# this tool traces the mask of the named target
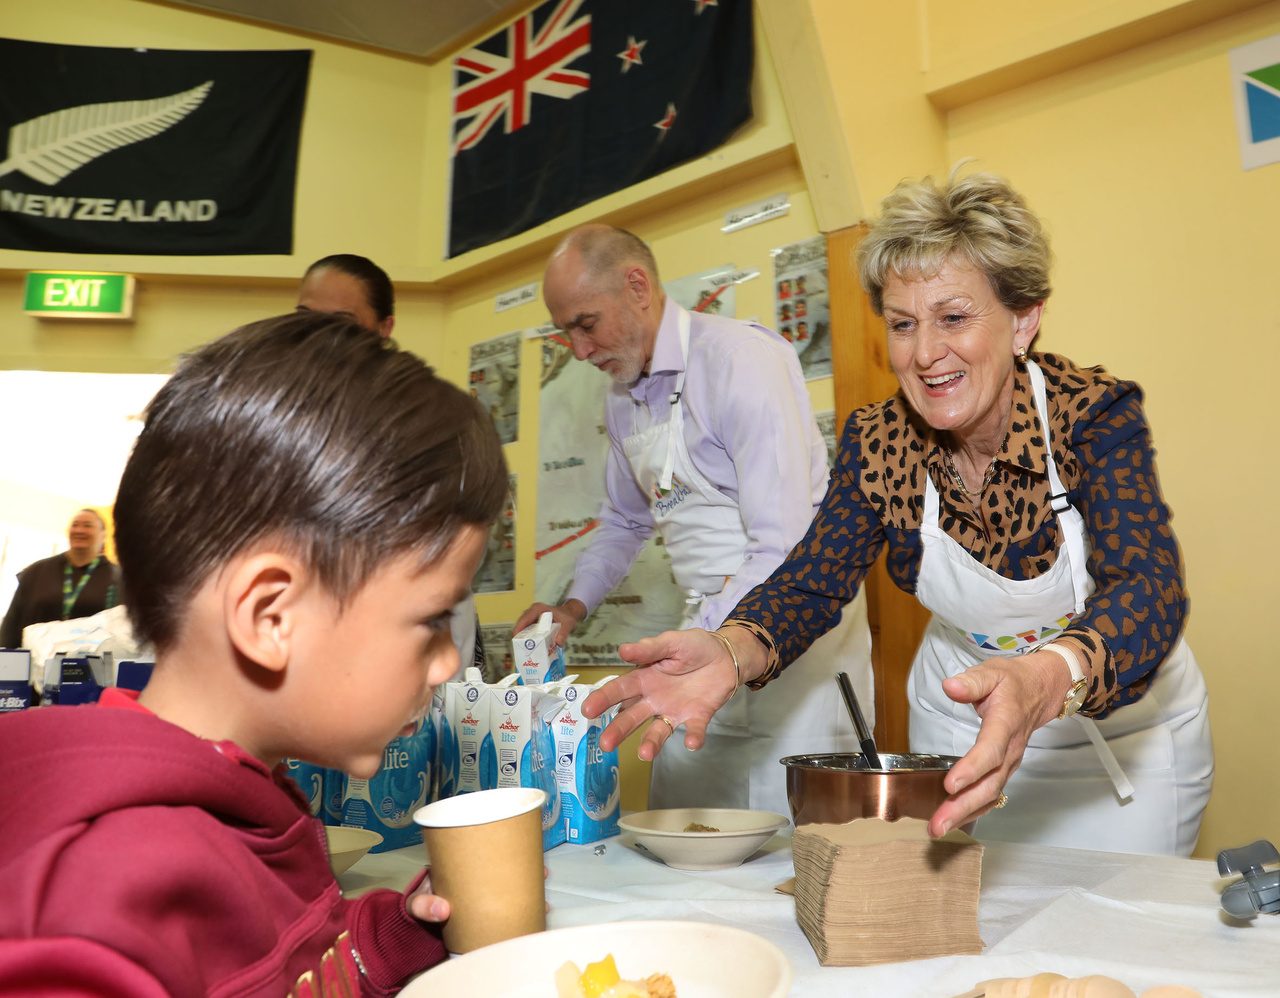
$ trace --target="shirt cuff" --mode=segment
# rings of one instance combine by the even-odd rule
[[[1105,712],[1119,692],[1112,655],[1100,633],[1090,628],[1080,627],[1071,629],[1054,639],[1052,643],[1074,652],[1088,681],[1088,693],[1079,713],[1088,716]]]

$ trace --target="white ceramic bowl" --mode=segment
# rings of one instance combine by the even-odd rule
[[[376,845],[384,840],[379,833],[367,829],[333,826],[325,826],[331,868],[336,876],[345,872]]]
[[[623,817],[618,822],[625,841],[674,868],[697,871],[736,867],[757,851],[780,830],[790,825],[787,817],[773,812],[737,809],[707,808],[675,808],[645,811]],[[684,830],[692,823],[719,829],[713,832]]]
[[[555,972],[567,961],[573,961],[581,969],[611,953],[623,979],[642,979],[657,972],[670,975],[680,998],[785,998],[793,973],[783,952],[769,940],[739,928],[708,923],[681,921],[622,921],[553,930],[520,937],[455,956],[413,980],[399,993],[405,998],[439,998],[443,996],[501,996],[505,998],[555,998]]]

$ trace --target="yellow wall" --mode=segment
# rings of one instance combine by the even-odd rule
[[[1269,707],[1280,700],[1280,677],[1266,621],[1280,594],[1272,564],[1280,551],[1280,533],[1269,515],[1277,475],[1268,446],[1273,404],[1265,379],[1267,349],[1279,331],[1274,306],[1275,241],[1280,210],[1280,165],[1244,172],[1240,166],[1227,53],[1231,48],[1280,32],[1280,4],[1232,0],[1047,0],[1036,5],[1004,0],[884,5],[869,0],[808,0],[818,24],[850,155],[869,207],[901,177],[943,172],[964,156],[1011,179],[1046,221],[1056,256],[1055,285],[1039,344],[1136,380],[1145,388],[1162,479],[1184,555],[1192,604],[1187,635],[1207,677],[1218,770],[1197,853],[1206,856],[1261,836],[1280,839],[1280,803],[1269,775],[1280,763]],[[871,42],[872,59],[892,58],[882,79],[883,99],[904,111],[895,123],[875,120],[879,92],[843,47]],[[873,152],[862,142],[879,138]]]
[[[1265,619],[1280,593],[1271,568],[1278,543],[1266,509],[1276,478],[1262,434],[1270,421],[1270,394],[1261,383],[1269,337],[1278,330],[1271,288],[1276,218],[1280,217],[1280,166],[1240,170],[1226,56],[1230,48],[1280,31],[1280,3],[1254,0],[991,0],[885,3],[880,0],[756,0],[765,17],[801,16],[813,29],[788,37],[781,86],[765,48],[756,89],[758,120],[725,150],[491,248],[441,261],[448,69],[139,0],[0,0],[0,22],[8,36],[75,43],[184,47],[313,48],[316,53],[300,162],[296,253],[289,257],[181,258],[88,257],[0,252],[0,366],[159,371],[176,352],[250,317],[291,307],[293,284],[309,260],[334,251],[364,252],[388,266],[403,300],[397,337],[461,381],[470,343],[542,321],[539,305],[494,314],[493,294],[537,279],[546,249],[569,225],[597,216],[619,221],[652,242],[667,278],[727,261],[768,271],[768,248],[811,234],[819,216],[829,228],[869,213],[899,178],[943,171],[963,155],[1010,177],[1047,221],[1059,262],[1042,344],[1140,381],[1146,389],[1163,482],[1186,558],[1193,606],[1189,632],[1209,682],[1219,774],[1199,850],[1202,855],[1261,836],[1280,838],[1280,804],[1265,776],[1280,760],[1265,711],[1280,695]],[[124,327],[55,326],[18,317],[20,273],[35,267],[72,267],[172,275],[172,282],[141,281],[138,320]],[[537,347],[525,345],[521,436],[506,452],[520,480],[518,592],[479,598],[485,620],[510,620],[531,598],[537,423]],[[797,133],[806,170],[824,170],[839,158],[855,190],[830,212],[809,202],[782,100],[789,67],[805,59],[820,67],[832,120]],[[723,211],[781,190],[793,195],[792,215],[730,236],[719,233]],[[739,287],[739,315],[769,315],[767,283],[762,279]],[[643,771],[627,764],[623,802],[635,807]],[[830,407],[830,383],[815,385],[818,409]],[[802,85],[788,90],[789,107],[806,99]]]

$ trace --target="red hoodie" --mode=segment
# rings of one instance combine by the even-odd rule
[[[404,896],[386,889],[345,901],[329,867],[323,828],[285,781],[231,743],[207,742],[145,711],[83,707],[40,707],[0,718],[0,994],[171,996],[221,995],[316,996],[345,993],[341,982],[358,980],[361,994],[390,995],[410,976],[446,958],[438,930],[407,915]]]

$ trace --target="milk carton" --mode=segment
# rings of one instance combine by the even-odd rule
[[[528,748],[528,765],[521,770],[522,785],[543,790],[546,795],[542,813],[543,847],[545,851],[567,841],[567,830],[563,815],[562,797],[556,776],[556,745],[554,720],[567,705],[560,688],[555,684],[531,690],[531,736]]]
[[[0,713],[18,711],[31,706],[33,699],[33,688],[31,682],[31,652],[26,649],[2,649],[0,653]]]
[[[516,685],[519,677],[512,673],[487,689],[490,697],[489,711],[488,746],[481,749],[485,765],[483,783],[486,789],[502,787],[518,787],[523,785],[522,774],[529,764],[528,754],[533,731],[532,706],[534,688]]]
[[[553,652],[548,652],[548,643],[557,626],[550,612],[544,612],[537,622],[522,630],[512,638],[513,657],[520,684],[528,686],[552,682],[564,678],[566,669],[565,650],[563,644]]]
[[[296,786],[307,802],[310,813],[315,816],[321,816],[323,811],[326,767],[321,766],[294,758],[288,758],[283,761],[284,772]]]
[[[432,759],[435,751],[435,737],[428,720],[417,723],[414,733],[394,739],[384,750],[382,765],[371,779],[348,776],[342,806],[342,822],[344,826],[365,828],[378,832],[384,839],[371,850],[377,852],[413,845],[422,842],[422,829],[411,820],[415,810],[427,803],[431,784]]]
[[[481,754],[485,737],[488,733],[490,698],[480,670],[474,667],[467,667],[464,681],[446,683],[445,688],[440,745],[442,758],[441,776],[438,794],[443,797],[485,789],[482,775],[487,766],[482,768]]]
[[[563,689],[564,706],[555,714],[552,723],[556,755],[556,777],[561,797],[568,843],[582,844],[617,835],[620,804],[619,763],[617,749],[604,753],[599,744],[601,732],[617,711],[608,711],[600,718],[590,720],[582,715],[582,704],[590,692],[615,677],[609,676],[595,684],[569,683]]]
[[[429,716],[435,724],[436,752],[433,773],[432,799],[442,799],[453,796],[456,785],[455,766],[456,748],[450,724],[446,720],[445,704],[448,683],[436,687],[434,691]]]

